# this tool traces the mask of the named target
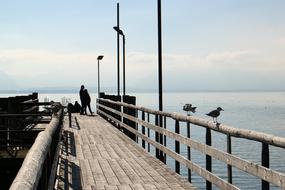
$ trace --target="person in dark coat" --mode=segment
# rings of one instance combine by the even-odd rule
[[[81,85],[81,87],[79,93],[80,98],[81,102],[81,109],[80,114],[82,115],[86,114],[86,102],[84,98],[84,93],[83,93],[85,89],[84,85]]]
[[[85,114],[87,114],[86,110],[87,106],[91,115],[93,114],[90,103],[91,103],[91,98],[89,94],[87,89],[84,89],[83,92],[83,97],[85,104],[85,108],[84,112],[85,110]]]
[[[73,108],[73,113],[77,113],[81,112],[81,105],[77,102],[79,101],[75,101]]]
[[[87,113],[86,109],[88,105],[88,108],[90,112],[91,116],[93,114],[90,104],[91,103],[91,99],[87,89],[85,89],[84,85],[81,85],[81,88],[79,93],[82,107],[81,108],[81,114],[86,115]]]
[[[72,113],[74,108],[74,107],[72,103],[68,103],[67,108],[68,113]]]

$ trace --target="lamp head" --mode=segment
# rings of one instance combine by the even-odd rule
[[[102,60],[104,56],[103,55],[99,55],[97,58],[97,60]]]
[[[120,27],[115,26],[112,28],[120,34],[120,35],[124,35],[123,31],[119,28]]]

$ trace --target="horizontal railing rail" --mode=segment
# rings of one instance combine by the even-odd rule
[[[47,189],[51,174],[52,169],[56,158],[56,154],[61,132],[60,132],[62,124],[63,116],[63,108],[58,108],[58,112],[53,114],[52,119],[44,131],[40,132],[36,138],[34,143],[27,154],[21,167],[19,171],[10,188],[10,190],[27,189]]]
[[[39,101],[39,99],[35,98],[37,99],[32,99],[21,102],[23,104],[37,104]]]
[[[237,129],[227,125],[214,123],[210,121],[192,116],[187,116],[177,113],[171,113],[153,110],[147,108],[104,99],[100,99],[97,102],[98,113],[102,115],[135,134],[142,139],[142,145],[145,149],[145,141],[172,158],[176,160],[175,167],[176,172],[180,174],[180,163],[184,164],[189,169],[188,174],[189,181],[191,181],[191,171],[196,173],[202,177],[207,181],[207,189],[211,189],[213,184],[222,189],[239,189],[232,184],[232,167],[235,167],[252,175],[262,179],[262,189],[269,189],[269,182],[280,187],[285,188],[285,175],[269,168],[269,149],[268,145],[285,148],[285,138],[275,136],[260,132],[242,129]],[[231,137],[242,138],[260,142],[262,143],[262,165],[243,159],[231,154]],[[188,137],[191,135],[184,136],[178,133],[180,132],[179,122],[187,122],[187,129],[192,124],[206,128],[206,144],[201,143]],[[166,123],[166,117],[171,118],[175,121],[175,132],[170,131],[157,125],[157,121],[155,125],[145,121],[145,113],[148,113],[148,121],[150,113],[157,117],[162,115],[165,119],[164,120]],[[213,130],[227,135],[227,153],[211,146],[211,130]],[[228,181],[224,180],[212,173],[212,157],[227,164],[228,168]],[[149,128],[157,133],[169,138],[175,140],[175,152],[166,147],[165,146],[166,142],[162,142],[157,139],[155,141],[149,138]],[[108,103],[107,105],[113,104],[137,110],[142,112],[142,119],[128,115],[105,105],[102,105]],[[206,169],[196,164],[191,161],[190,148],[198,151],[206,155]],[[137,130],[130,127],[120,120],[110,115],[110,112],[133,121],[142,126],[142,134]],[[186,145],[188,148],[188,154],[187,158],[179,154],[180,143]],[[145,134],[145,128],[148,128],[148,135]]]
[[[3,114],[0,114],[0,117],[5,117],[3,118],[10,117],[30,117],[45,116],[50,116],[53,114],[50,112],[41,112],[37,113],[30,113],[29,115],[29,113],[13,114],[5,114],[7,113]]]
[[[276,136],[270,134],[244,129],[239,129],[223,124],[218,124],[214,123],[211,121],[203,119],[193,116],[188,116],[178,113],[172,113],[154,110],[140,106],[137,106],[120,102],[115,102],[110,100],[100,99],[98,99],[104,102],[112,103],[118,105],[146,112],[150,114],[164,116],[177,120],[187,122],[206,128],[225,134],[231,135],[233,137],[243,138],[256,141],[262,142],[278,147],[285,148],[285,138]]]

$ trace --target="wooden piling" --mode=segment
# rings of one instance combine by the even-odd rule
[[[175,122],[175,132],[176,134],[180,134],[180,127],[179,122],[177,119]],[[175,152],[178,154],[180,154],[180,142],[176,140],[175,143]],[[175,169],[176,173],[180,174],[180,165],[179,161],[175,160]]]

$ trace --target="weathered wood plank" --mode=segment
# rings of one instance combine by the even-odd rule
[[[82,148],[83,155],[85,159],[92,159],[93,157],[90,149],[89,144],[84,144],[80,147]]]
[[[119,185],[120,183],[117,177],[110,166],[107,160],[105,159],[98,159],[100,165],[103,171],[105,177],[109,185]]]
[[[117,161],[118,160],[109,160],[109,163],[111,167],[118,179],[121,185],[122,184],[130,184],[132,183],[130,179],[124,171],[120,166]]]
[[[93,177],[94,177],[94,182],[95,180],[96,187],[104,188],[104,185],[107,184],[107,181],[102,170],[101,166],[99,164],[98,160],[96,159],[92,160],[89,160],[90,165]]]
[[[77,145],[76,150],[76,155],[78,158],[79,159],[84,159],[84,155],[82,150],[82,146],[81,145]]]
[[[80,160],[79,163],[80,167],[82,172],[80,173],[82,174],[83,186],[90,186],[94,184],[95,184],[93,177],[92,172],[87,159],[82,159],[84,160]]]
[[[105,190],[118,190],[118,187],[115,185],[105,185]]]
[[[131,185],[126,185],[128,184],[124,185],[119,185],[118,188],[120,190],[131,190],[133,189],[129,186]]]

